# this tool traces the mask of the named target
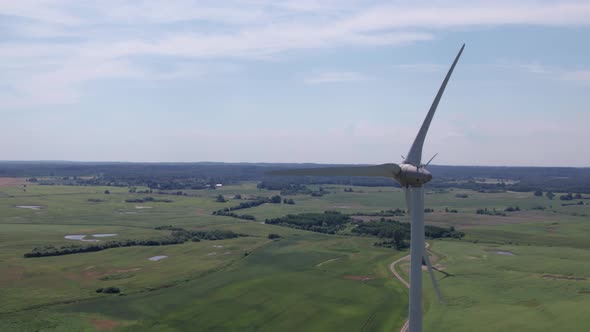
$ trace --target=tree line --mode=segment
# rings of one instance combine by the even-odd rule
[[[169,226],[159,226],[154,229],[161,230],[167,230],[172,231],[170,235],[166,237],[153,239],[131,240],[132,239],[110,241],[93,243],[88,245],[84,245],[74,244],[57,247],[53,245],[47,245],[35,248],[30,252],[24,254],[25,258],[57,256],[100,251],[112,248],[139,246],[159,246],[181,244],[189,241],[198,242],[201,240],[219,240],[236,238],[240,236],[246,236],[243,234],[239,234],[229,230],[216,230],[194,231],[168,225]]]
[[[391,210],[382,210],[378,212],[357,212],[349,214],[352,216],[372,216],[387,217],[400,216],[404,216],[406,213],[406,211],[398,208]]]
[[[167,199],[161,199],[148,196],[149,197],[140,198],[126,199],[125,202],[130,203],[136,203],[155,202],[160,202],[169,203],[173,202],[173,200]]]
[[[233,212],[233,211],[255,207],[266,203],[275,204],[279,204],[282,202],[285,204],[296,204],[292,199],[282,199],[280,195],[276,195],[271,197],[259,197],[253,200],[242,202],[236,206],[228,207],[211,212],[214,215],[223,216],[227,216],[247,220],[257,220],[254,216],[247,214],[238,214]],[[219,202],[219,198],[217,201]]]
[[[284,164],[208,163],[92,163],[70,162],[0,162],[0,176],[27,177],[41,184],[90,185],[102,185],[122,187],[144,186],[158,190],[205,189],[216,183],[230,184],[242,181],[259,181],[266,182],[263,188],[277,190],[279,183],[283,183],[280,189],[286,196],[289,191],[301,192],[307,184],[327,184],[379,186],[397,186],[392,179],[383,178],[345,177],[272,177],[265,175],[268,171],[292,168],[317,167],[321,165]],[[590,193],[590,168],[558,167],[524,167],[448,166],[430,165],[429,169],[435,176],[431,184],[431,188],[447,188],[458,187],[467,189],[500,191],[507,190],[526,192],[542,191]],[[486,183],[478,180],[483,178],[504,179],[505,182]]]

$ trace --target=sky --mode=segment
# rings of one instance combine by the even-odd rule
[[[466,47],[436,113],[425,143],[423,161],[438,152],[433,164],[450,165],[561,166],[590,167],[590,151],[587,143],[590,106],[590,0],[501,0],[386,0],[282,0],[170,1],[0,0],[0,160],[130,161],[135,162],[299,162],[372,164],[399,161],[406,154],[456,53],[464,42]]]

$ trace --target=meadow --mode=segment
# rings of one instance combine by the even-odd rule
[[[18,182],[0,189],[0,331],[92,331],[99,330],[132,331],[184,331],[188,330],[249,331],[301,330],[310,331],[398,331],[407,316],[407,289],[389,272],[389,264],[408,252],[373,246],[376,238],[322,234],[265,224],[264,219],[305,212],[339,211],[343,213],[372,212],[404,207],[402,192],[398,188],[353,186],[354,192],[343,191],[349,186],[323,185],[329,194],[319,197],[304,195],[289,196],[296,204],[266,204],[239,211],[255,216],[256,222],[224,216],[212,216],[211,212],[240,203],[235,197],[273,196],[280,192],[258,189],[253,181],[211,190],[183,190],[188,196],[129,193],[127,187],[22,185]],[[425,205],[435,211],[426,214],[426,223],[456,227],[467,234],[463,240],[429,240],[436,266],[453,276],[438,274],[445,303],[439,304],[426,277],[425,328],[431,331],[563,330],[584,331],[590,327],[590,318],[582,313],[590,304],[590,267],[585,263],[590,257],[590,205],[561,206],[560,202],[524,192],[482,193],[464,189],[428,192]],[[147,239],[162,236],[164,231],[153,229],[161,224],[193,230],[230,230],[247,236],[227,240],[191,242],[166,246],[141,246],[109,249],[98,252],[39,258],[24,258],[23,254],[41,245],[63,246],[81,242],[63,238],[68,235],[116,234],[115,239]],[[476,214],[478,208],[503,210],[509,206],[519,206],[521,211],[495,216]],[[146,197],[167,198],[172,202],[125,202]],[[119,287],[121,294],[97,294],[96,288]],[[147,258],[163,254],[169,257],[157,262]],[[227,199],[226,203],[215,202],[220,193]],[[270,233],[280,234],[280,239],[267,239]],[[445,208],[457,209],[458,213],[445,212]],[[40,206],[39,210],[17,206]],[[404,274],[408,265],[401,264],[400,269]],[[408,216],[394,218],[407,222]]]

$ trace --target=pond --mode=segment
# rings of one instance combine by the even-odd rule
[[[74,240],[86,242],[98,242],[99,240],[95,238],[110,237],[119,235],[117,234],[112,234],[108,233],[110,234],[94,234],[90,236],[94,238],[90,238],[85,238],[89,235],[68,235],[64,236],[64,238],[70,240]]]
[[[43,208],[44,208],[44,206],[32,205],[17,205],[16,208],[30,209],[35,210],[39,210]]]
[[[100,240],[96,239],[86,239],[86,235],[67,235],[63,238],[70,240],[75,240],[87,242],[97,242]]]
[[[163,259],[168,258],[168,256],[162,255],[157,255],[159,256],[154,256],[149,258],[150,261],[158,261]]]

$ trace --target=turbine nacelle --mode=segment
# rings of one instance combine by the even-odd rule
[[[402,187],[419,187],[432,180],[432,174],[427,170],[423,167],[418,167],[414,165],[410,164],[401,164],[399,166],[401,170],[395,178],[399,182]]]

